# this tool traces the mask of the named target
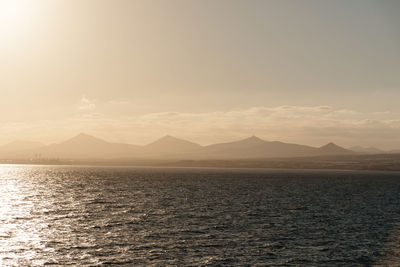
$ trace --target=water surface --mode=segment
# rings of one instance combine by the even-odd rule
[[[383,264],[395,264],[400,262],[400,227],[400,174],[384,172],[251,170],[167,168],[20,166],[2,165],[0,171],[0,265],[11,266],[52,264],[57,265],[167,265],[244,265],[275,266],[302,265],[335,266],[339,265],[368,266]]]

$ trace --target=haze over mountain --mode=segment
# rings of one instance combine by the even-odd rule
[[[72,138],[60,143],[54,144],[35,150],[35,153],[37,153],[44,157],[77,159],[98,159],[119,158],[130,157],[134,155],[139,147],[134,145],[129,144],[111,143],[101,139],[82,133]]]
[[[337,145],[333,143],[329,143],[319,148],[318,149],[316,153],[318,154],[316,155],[344,155],[355,154],[355,152],[344,148]]]
[[[112,143],[87,134],[82,133],[74,137],[63,142],[45,146],[41,144],[23,146],[17,144],[5,146],[9,150],[1,149],[0,153],[4,159],[8,156],[29,157],[57,158],[62,159],[173,159],[241,159],[264,158],[299,157],[307,157],[327,155],[349,155],[357,153],[332,143],[326,145],[318,148],[304,145],[286,143],[277,141],[266,141],[254,136],[241,140],[204,146],[185,140],[173,137],[168,135],[161,138],[152,143],[143,146],[119,143]],[[21,146],[25,148],[22,152],[15,154]]]
[[[5,158],[21,158],[30,157],[30,154],[31,156],[33,150],[39,149],[46,146],[45,145],[45,144],[39,142],[29,141],[17,140],[12,142],[11,142],[2,146],[0,146],[0,157]]]
[[[20,151],[24,150],[35,149],[45,146],[46,145],[40,142],[28,141],[21,140],[17,140],[2,146],[0,146],[0,151]]]
[[[359,153],[368,154],[382,154],[387,153],[386,151],[373,147],[367,147],[357,146],[353,146],[348,149]]]
[[[286,143],[277,141],[266,141],[254,136],[242,140],[226,143],[216,144],[204,147],[202,157],[218,159],[227,158],[234,158],[238,159],[243,158],[261,158],[284,157],[302,157],[324,155],[328,154],[331,155],[346,155],[355,153],[335,145],[335,147],[330,147],[329,152],[325,147],[319,148],[315,148],[310,146]]]
[[[205,158],[212,158],[216,159],[227,158],[251,158],[274,157],[294,157],[307,155],[311,155],[315,148],[307,146],[292,144],[288,144],[280,142],[271,142],[265,141],[255,136],[254,136],[238,141],[225,143],[215,144],[204,147],[201,156]]]
[[[184,155],[191,152],[195,152],[201,149],[202,147],[201,145],[188,141],[181,139],[179,139],[169,135],[167,135],[143,147],[142,150],[143,155],[148,156],[155,156],[153,157],[161,156],[172,156],[170,155],[179,156],[186,156]]]

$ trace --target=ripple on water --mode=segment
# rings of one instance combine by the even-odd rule
[[[323,171],[295,171],[175,169],[117,168],[2,166],[0,172],[0,265],[11,266],[74,265],[86,266],[101,265],[256,265],[286,266],[291,265],[344,265],[367,266],[377,264],[392,264],[400,262],[399,228],[400,194],[400,175],[392,173]]]

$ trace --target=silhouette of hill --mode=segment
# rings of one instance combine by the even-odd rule
[[[93,136],[82,133],[74,137],[61,143],[53,144],[43,148],[38,151],[45,157],[66,158],[89,158],[93,159],[114,158],[120,158],[133,156],[138,155],[138,151],[140,147],[135,145],[115,143],[111,143]]]
[[[266,141],[254,136],[248,138],[241,140],[233,142],[223,143],[210,145],[205,147],[202,152],[202,157],[213,158],[217,159],[224,158],[253,158],[276,157],[292,157],[309,155],[316,149],[311,147],[302,145],[292,144],[285,143],[276,141],[272,142]]]
[[[387,153],[386,151],[373,147],[365,147],[359,146],[356,146],[349,148],[349,150],[354,151],[358,153],[367,154],[382,154]]]
[[[200,149],[201,147],[200,145],[192,142],[181,139],[168,135],[167,135],[143,147],[142,150],[143,154],[149,156],[177,156],[189,153],[190,152],[194,152]]]
[[[327,155],[348,155],[355,154],[355,152],[344,148],[337,145],[333,143],[329,143],[317,149],[317,152],[316,152],[318,156]]]
[[[155,159],[159,160],[170,159],[194,160],[205,159],[248,159],[279,158],[308,157],[332,155],[351,155],[357,153],[332,143],[326,145],[319,148],[303,145],[287,143],[276,141],[266,141],[255,136],[236,141],[202,146],[192,142],[167,135],[145,146],[117,143],[112,143],[87,134],[82,133],[74,137],[63,142],[46,146],[42,144],[33,142],[21,143],[15,142],[6,146],[9,150],[0,154],[3,158],[17,155],[20,157],[33,158],[39,155],[40,158],[55,159],[95,159],[99,160],[112,159]],[[15,153],[16,149],[26,148],[23,153]]]

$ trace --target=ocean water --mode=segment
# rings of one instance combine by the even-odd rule
[[[385,172],[266,170],[100,167],[26,166],[0,165],[0,266],[78,265],[83,266],[114,265],[143,266],[232,266],[236,265],[267,266],[371,266],[400,265],[400,174]]]

